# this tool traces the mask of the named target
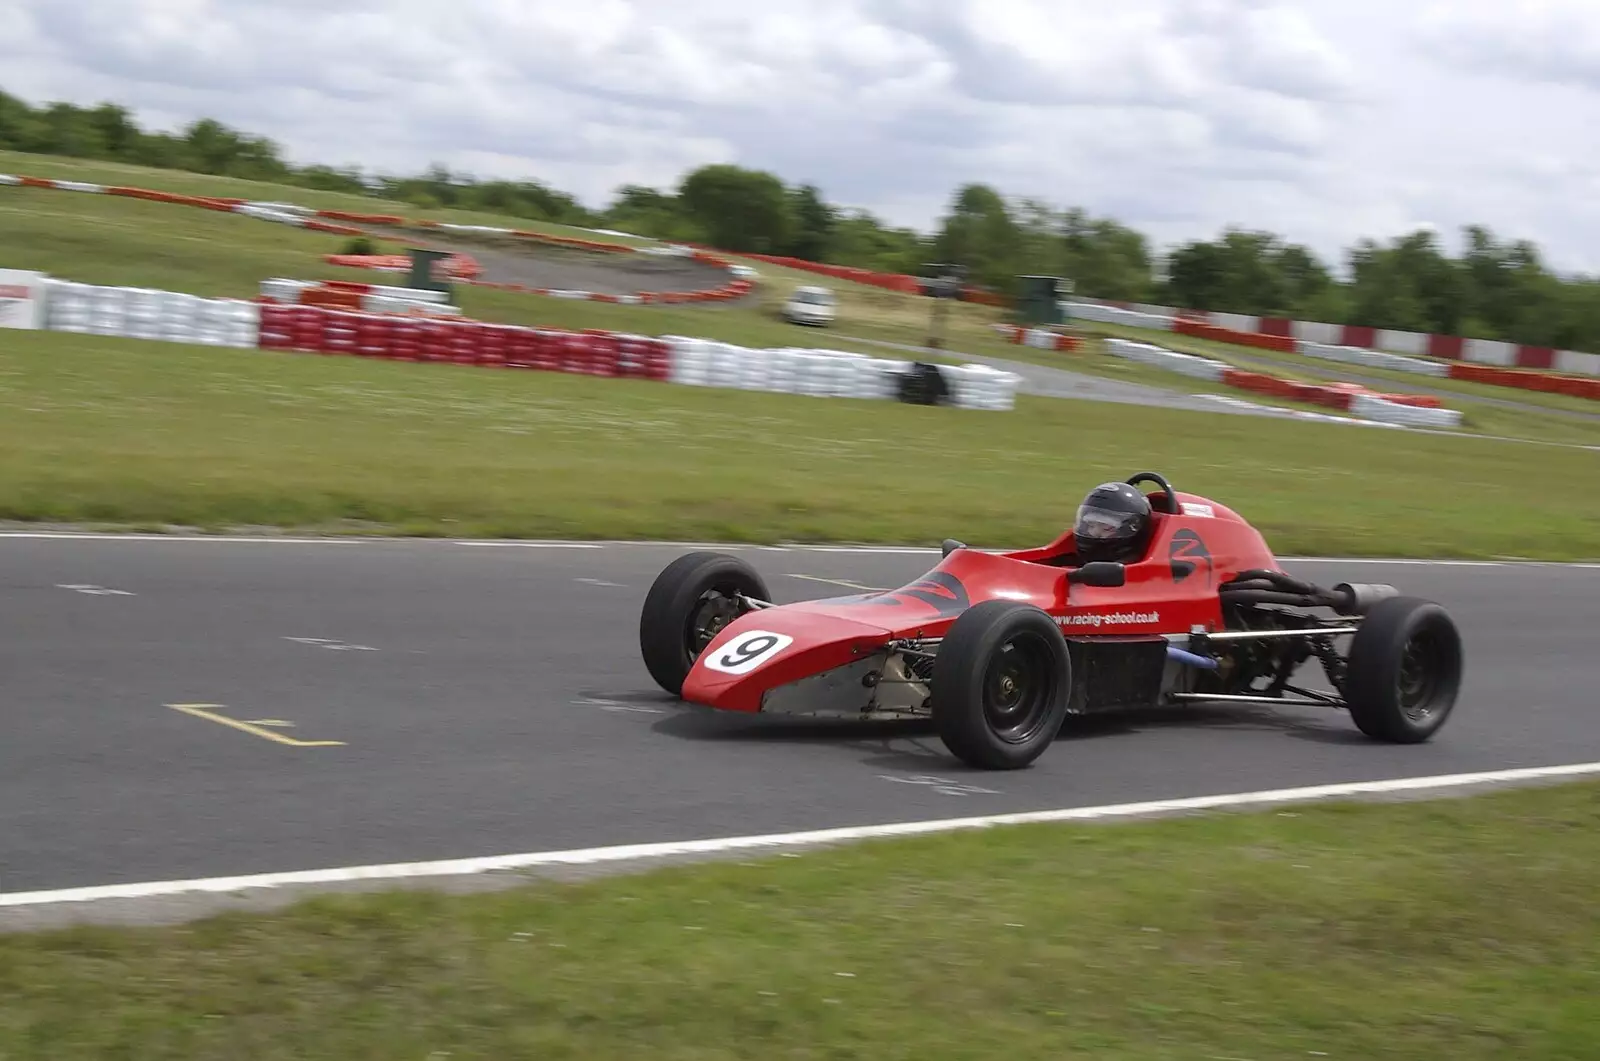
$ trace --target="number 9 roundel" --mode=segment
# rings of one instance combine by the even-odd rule
[[[793,637],[767,631],[751,630],[743,633],[711,652],[705,658],[705,666],[711,670],[734,675],[748,674],[793,643]]]

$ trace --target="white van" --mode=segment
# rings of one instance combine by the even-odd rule
[[[826,288],[818,286],[801,286],[795,290],[783,307],[782,313],[791,323],[824,326],[834,321],[836,302],[833,293]]]

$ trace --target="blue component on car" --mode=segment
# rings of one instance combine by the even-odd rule
[[[1203,656],[1169,645],[1167,651],[1169,659],[1204,669],[1215,670],[1219,668],[1219,660]]]

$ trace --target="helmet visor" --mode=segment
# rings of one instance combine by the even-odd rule
[[[1137,536],[1139,529],[1139,518],[1137,514],[1085,504],[1078,508],[1075,535],[1079,540],[1108,541],[1131,540]]]

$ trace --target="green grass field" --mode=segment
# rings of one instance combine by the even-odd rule
[[[154,1059],[546,1058],[621,1059],[885,1058],[1175,1061],[1204,1058],[1578,1061],[1592,1057],[1600,1014],[1600,924],[1592,870],[1600,856],[1600,785],[1589,783],[1431,802],[1335,805],[1126,824],[1024,826],[686,867],[580,883],[536,882],[503,892],[449,897],[422,892],[320,898],[276,914],[231,914],[174,928],[92,928],[0,937],[0,1056],[15,1061],[85,1056]]]
[[[543,373],[210,348],[44,332],[17,332],[0,359],[0,519],[118,525],[264,526],[425,534],[936,543],[947,535],[1002,546],[1048,540],[1069,523],[1082,492],[1101,480],[1159,469],[1180,486],[1233,504],[1283,552],[1569,559],[1600,557],[1600,496],[1585,490],[1528,490],[1529,482],[1592,482],[1600,454],[1550,447],[1416,435],[1365,428],[1150,409],[1024,397],[1013,412],[992,412],[719,390]]]

